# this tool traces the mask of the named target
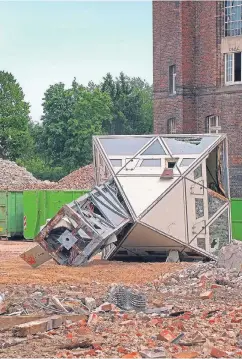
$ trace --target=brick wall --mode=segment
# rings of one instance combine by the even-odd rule
[[[228,134],[231,196],[236,197],[242,197],[242,91],[242,86],[236,86],[228,87],[224,86],[224,57],[221,53],[221,38],[223,34],[223,2],[215,1],[153,1],[153,30],[154,40],[153,44],[154,54],[154,129],[155,133],[167,133],[167,120],[172,117],[176,118],[177,124],[177,133],[205,133],[206,117],[210,115],[219,115],[222,132]],[[177,73],[177,95],[169,95],[168,88],[168,66],[176,63]]]

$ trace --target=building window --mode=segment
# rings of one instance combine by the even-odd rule
[[[237,53],[226,54],[225,57],[225,83],[229,85],[230,84],[241,83],[242,81],[242,59],[241,52],[237,52]]]
[[[169,67],[169,93],[172,94],[176,94],[176,66],[174,65],[170,66]]]
[[[225,1],[225,36],[237,36],[242,35],[242,1],[238,0],[233,1],[232,0],[228,1]]]
[[[219,116],[212,115],[214,116],[208,116],[206,119],[206,123],[207,131],[205,132],[210,133],[216,133],[216,134],[220,132],[221,128],[221,126],[219,124]]]
[[[168,134],[175,134],[176,132],[176,122],[175,118],[170,118],[169,120],[168,118],[167,127],[168,127],[167,130]]]

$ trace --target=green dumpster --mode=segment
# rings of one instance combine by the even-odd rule
[[[69,203],[88,192],[89,191],[79,190],[62,191],[52,190],[28,190],[23,192],[23,209],[24,215],[23,219],[24,223],[24,239],[34,239],[39,232],[41,226],[45,225],[47,219],[51,219],[58,211],[64,205]]]
[[[234,198],[232,199],[231,200],[231,209],[232,229],[232,238],[238,240],[242,240],[242,199],[240,198]]]
[[[23,191],[0,191],[0,237],[12,237],[23,236]]]

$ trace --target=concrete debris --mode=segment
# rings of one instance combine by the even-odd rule
[[[0,190],[19,191],[37,189],[63,190],[74,189],[90,189],[95,185],[94,176],[94,170],[93,165],[89,165],[81,168],[71,173],[67,176],[60,180],[59,182],[43,181],[37,179],[29,172],[23,167],[17,165],[15,162],[7,160],[0,159],[0,169],[1,173],[0,184]]]
[[[129,310],[133,310],[140,311],[145,310],[146,306],[146,298],[144,294],[137,291],[131,289],[131,288],[123,286],[116,286],[116,285],[111,288],[109,293],[108,296],[108,300],[109,302],[114,304],[118,307],[122,309]]]
[[[140,351],[140,356],[141,354],[142,358],[166,358],[166,354],[164,349],[163,347],[159,347],[157,348],[153,348],[152,350],[148,349],[145,349]]]
[[[242,242],[234,240],[233,240],[231,244],[225,246],[220,250],[218,258],[218,267],[220,268],[224,268],[228,270],[234,270],[240,272],[242,272]]]
[[[52,295],[51,299],[55,307],[56,307],[61,311],[66,312],[64,313],[68,313],[67,309],[64,307],[57,297],[53,296]]]
[[[166,260],[166,262],[172,262],[176,263],[180,261],[179,256],[179,252],[176,250],[172,250],[168,252],[170,253],[169,254]]]
[[[92,310],[96,308],[96,303],[95,299],[90,297],[86,297],[84,301],[84,302],[86,306],[89,310]]]

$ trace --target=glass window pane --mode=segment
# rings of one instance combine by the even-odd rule
[[[163,148],[158,140],[157,140],[151,144],[142,154],[143,155],[164,155],[166,154]]]
[[[111,156],[120,155],[133,155],[137,152],[147,143],[153,138],[150,136],[148,137],[137,137],[115,138],[101,138],[99,139],[106,153]]]
[[[242,2],[240,1],[235,1],[231,2],[225,2],[225,36],[236,36],[241,35],[242,21]]]
[[[159,159],[144,159],[141,164],[141,167],[161,167],[161,160]]]
[[[199,137],[201,138],[193,137],[194,138],[189,137],[173,138],[163,138],[163,139],[173,155],[192,154],[200,154],[216,141],[218,138],[218,136],[209,136],[207,137]]]
[[[186,167],[190,165],[195,159],[196,158],[184,158],[181,163],[180,167]]]
[[[120,159],[110,159],[110,161],[113,167],[122,167],[122,160]]]

